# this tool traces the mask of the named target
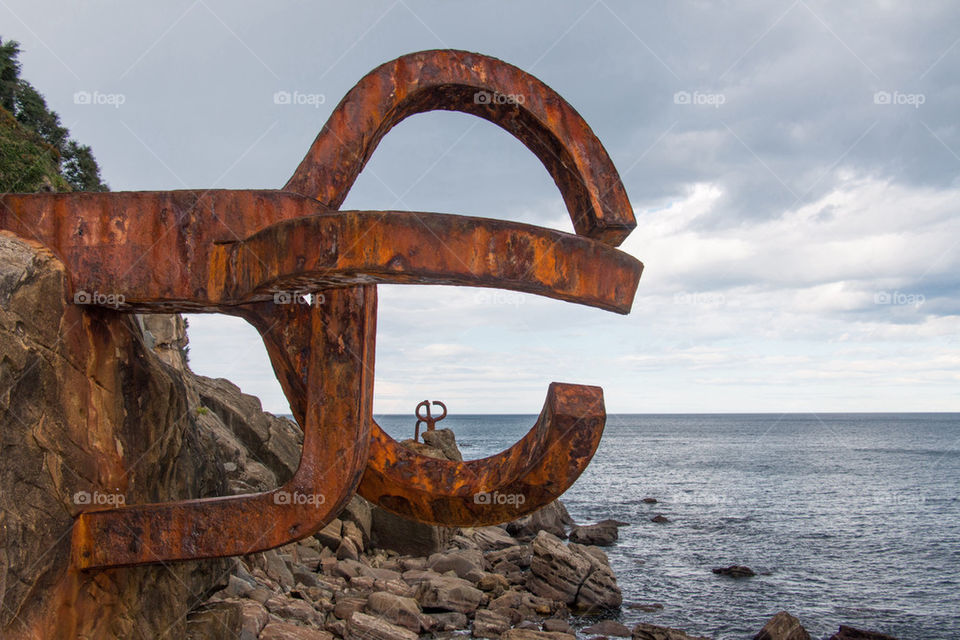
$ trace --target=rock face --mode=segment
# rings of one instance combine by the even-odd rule
[[[759,633],[754,636],[754,640],[810,640],[810,636],[797,618],[785,611],[781,611],[776,614],[770,619]]]
[[[532,543],[531,576],[528,582],[530,590],[543,597],[561,601],[570,606],[574,611],[582,613],[596,613],[618,608],[622,603],[622,596],[605,554],[595,547],[586,547],[573,543],[566,545],[558,538],[546,532],[540,532]]]
[[[0,483],[4,498],[0,507],[0,597],[5,606],[0,611],[0,637],[148,637],[185,635],[187,611],[212,589],[225,583],[226,560],[111,570],[78,575],[68,571],[72,517],[88,504],[143,503],[226,494],[227,484],[214,437],[200,425],[181,374],[147,347],[135,317],[67,303],[72,297],[62,264],[46,249],[3,232],[0,236],[0,431],[4,455],[0,457]],[[155,594],[148,608],[141,603],[145,592]]]

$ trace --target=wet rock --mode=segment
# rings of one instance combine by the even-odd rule
[[[496,639],[500,638],[501,634],[509,629],[511,623],[509,618],[489,610],[478,610],[474,618],[472,633],[473,637],[480,638]]]
[[[483,593],[465,580],[449,576],[440,576],[421,581],[418,589],[416,598],[424,610],[457,611],[466,614],[473,613],[479,606],[483,598]]]
[[[644,497],[642,500],[643,503],[650,504],[654,504],[659,503],[657,499],[653,497]]]
[[[401,626],[418,633],[423,628],[421,611],[416,599],[403,597],[387,592],[375,592],[370,595],[366,604],[366,612],[379,617],[393,624]]]
[[[829,638],[829,640],[897,640],[892,636],[873,631],[867,631],[844,625],[840,625],[838,632]]]
[[[659,514],[651,518],[651,522],[658,523],[667,523],[671,522],[667,517],[662,514]]]
[[[554,632],[559,632],[563,633],[574,634],[575,632],[571,626],[565,619],[555,618],[551,618],[543,621],[542,625],[543,631]]]
[[[652,603],[648,604],[640,603],[633,603],[627,606],[630,609],[637,610],[649,613],[658,611],[663,609],[665,607],[659,603]]]
[[[334,640],[334,636],[326,631],[301,626],[289,623],[277,621],[274,621],[267,624],[263,629],[259,636],[260,640]]]
[[[776,614],[768,621],[760,632],[754,636],[754,640],[810,640],[810,636],[797,618],[785,611],[781,611]]]
[[[691,636],[684,632],[676,629],[644,623],[639,623],[632,629],[632,640],[711,640],[702,636]]]
[[[519,539],[528,540],[533,538],[541,531],[546,531],[562,539],[567,537],[567,527],[572,526],[574,522],[561,501],[556,500],[534,512],[511,522],[506,525],[506,531],[511,535]]]
[[[570,541],[581,544],[605,546],[609,546],[618,540],[618,526],[611,521],[607,523],[599,523],[592,525],[577,526],[573,527],[569,535]]]
[[[346,640],[418,640],[418,634],[404,627],[392,624],[377,617],[358,612],[352,615],[347,623]]]
[[[711,571],[715,574],[722,575],[734,578],[741,578],[752,577],[756,575],[754,571],[747,566],[737,565],[731,565],[731,566],[719,568],[715,568]]]
[[[583,629],[582,632],[585,633],[605,636],[624,637],[631,637],[631,629],[616,621],[607,619],[594,624]]]

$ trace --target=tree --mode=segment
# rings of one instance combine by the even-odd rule
[[[14,113],[14,100],[21,67],[18,58],[20,51],[18,42],[11,40],[4,43],[0,37],[0,105],[10,113]]]
[[[110,187],[101,180],[99,167],[89,146],[79,144],[71,139],[66,145],[63,154],[63,175],[75,191],[108,191]]]

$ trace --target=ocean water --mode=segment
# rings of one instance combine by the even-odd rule
[[[960,414],[727,414],[723,415],[611,415],[608,419],[602,443],[590,466],[562,499],[578,524],[612,518],[628,522],[615,545],[605,548],[625,598],[619,620],[630,626],[642,620],[716,638],[751,638],[776,611],[786,610],[797,616],[815,639],[829,637],[841,623],[888,633],[903,640],[960,639]],[[515,443],[534,423],[536,416],[452,415],[438,425],[453,429],[466,459],[489,456]],[[377,416],[378,423],[395,438],[412,437],[414,420],[409,416]],[[712,567],[745,564],[759,573],[754,578],[736,580],[712,574]],[[628,608],[631,603],[660,603],[664,609],[650,613]],[[649,519],[663,513],[671,522],[657,525]],[[658,504],[642,503],[646,496],[657,498]]]

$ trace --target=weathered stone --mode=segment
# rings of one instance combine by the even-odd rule
[[[188,615],[186,625],[186,640],[231,640],[237,637],[241,627],[242,606],[239,600],[232,599],[212,602],[206,604],[193,611]]]
[[[351,538],[345,536],[340,540],[340,544],[336,551],[336,558],[339,560],[350,560],[357,561],[359,558],[359,551]]]
[[[472,637],[494,639],[500,638],[501,634],[509,629],[511,624],[509,618],[489,610],[478,610],[475,615],[472,630]]]
[[[429,615],[434,623],[433,628],[437,631],[450,631],[466,629],[468,625],[468,620],[467,616],[459,612],[436,612]]]
[[[810,640],[810,636],[797,618],[785,611],[781,611],[776,614],[768,621],[760,632],[754,636],[754,640]]]
[[[406,628],[392,624],[374,616],[356,612],[350,618],[347,624],[346,640],[418,640],[418,634]]]
[[[401,597],[388,592],[375,592],[369,596],[365,608],[366,612],[379,617],[393,624],[405,627],[417,633],[424,627],[420,608],[418,602],[414,598]]]
[[[483,598],[483,593],[465,580],[450,576],[440,576],[421,581],[416,598],[424,610],[458,611],[465,614],[473,613],[480,604]]]
[[[281,618],[289,620],[294,620],[309,625],[315,625],[322,623],[322,619],[314,607],[310,604],[303,600],[282,596],[274,596],[268,600],[265,604],[266,609],[271,613]]]
[[[671,522],[667,517],[662,514],[659,514],[651,518],[651,522],[662,524]]]
[[[485,554],[483,558],[494,567],[501,562],[509,562],[519,567],[524,568],[529,567],[532,555],[532,549],[529,544],[511,546],[498,551],[492,551]]]
[[[336,594],[336,600],[333,612],[336,617],[347,621],[355,612],[364,610],[367,601],[367,597],[363,597],[356,595],[347,595],[344,593]]]
[[[440,450],[446,459],[456,461],[462,461],[462,455],[457,445],[454,433],[449,429],[437,429],[432,431],[422,431],[421,436],[424,444],[434,448]]]
[[[532,546],[531,574],[528,584],[531,591],[543,597],[561,601],[578,611],[595,613],[618,608],[622,602],[622,597],[614,576],[605,555],[598,549],[575,544],[565,546],[560,539],[546,532],[541,532],[534,540]]]
[[[291,571],[286,563],[280,556],[276,549],[271,549],[262,553],[265,563],[265,571],[268,576],[280,585],[289,589],[295,585],[295,580]]]
[[[321,545],[334,551],[339,547],[342,534],[342,521],[336,517],[314,535]]]
[[[241,601],[241,624],[239,636],[239,640],[252,640],[256,639],[269,620],[269,614],[264,606],[260,603],[252,600],[245,599]]]
[[[570,541],[581,544],[607,546],[612,544],[618,540],[618,526],[609,521],[608,523],[599,523],[592,525],[574,526],[571,530],[569,536]]]
[[[338,517],[345,522],[353,522],[359,529],[363,537],[362,542],[362,546],[368,546],[371,540],[372,512],[372,505],[366,500],[356,493]]]
[[[362,552],[364,549],[364,535],[356,523],[350,520],[348,520],[343,522],[342,534],[344,538],[349,539],[354,545],[358,552]]]
[[[262,640],[333,640],[334,636],[326,631],[301,626],[284,622],[275,621],[267,624],[263,629],[259,637]]]
[[[684,632],[676,629],[644,623],[639,623],[632,629],[632,640],[711,640],[702,636],[691,636]]]
[[[507,524],[506,529],[508,533],[517,538],[526,540],[534,538],[540,531],[546,531],[560,538],[567,538],[567,526],[572,526],[574,522],[562,502],[558,499],[552,502],[531,514],[522,517]]]
[[[475,529],[471,537],[474,542],[480,549],[485,551],[505,549],[516,545],[517,541],[502,528],[497,526],[488,526]]]
[[[873,631],[867,631],[844,625],[840,625],[838,632],[829,638],[829,640],[897,640],[892,636]]]
[[[484,573],[482,568],[484,563],[483,554],[478,550],[457,550],[444,553],[432,554],[427,561],[427,568],[441,574],[452,570],[461,578],[475,583],[480,580]]]
[[[582,629],[583,633],[598,635],[620,637],[631,637],[631,629],[620,623],[614,620],[606,619]]]
[[[196,405],[184,377],[146,345],[135,316],[93,306],[66,303],[74,297],[62,264],[47,250],[4,231],[0,236],[0,450],[0,486],[4,495],[0,505],[0,602],[0,634],[3,638],[132,637],[185,637],[188,607],[202,595],[226,586],[228,562],[224,560],[146,566],[135,569],[70,574],[70,532],[75,514],[90,504],[138,504],[226,494],[226,474],[212,435],[197,421]],[[154,593],[149,606],[142,606],[143,593]]]
[[[543,630],[550,632],[574,633],[574,630],[566,620],[558,618],[550,618],[543,621],[542,626]]]

